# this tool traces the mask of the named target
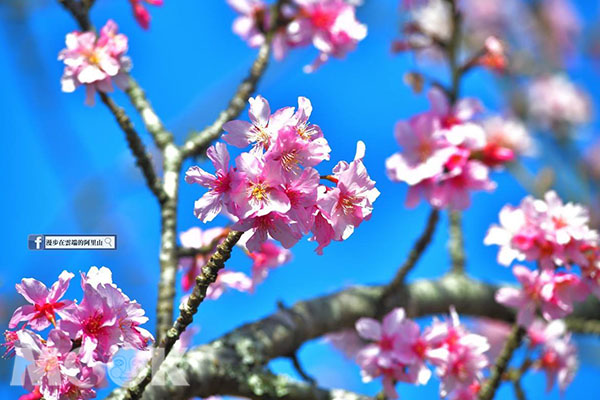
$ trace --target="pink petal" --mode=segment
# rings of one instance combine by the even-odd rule
[[[357,331],[360,336],[365,339],[369,339],[375,341],[380,341],[382,334],[381,329],[381,325],[375,320],[371,318],[360,318],[355,325]]]
[[[238,120],[234,120],[226,123],[223,126],[224,131],[228,132],[222,136],[223,140],[224,140],[231,145],[236,147],[243,148],[249,145],[251,141],[251,129],[253,129],[253,125],[246,121]]]
[[[35,279],[31,278],[23,278],[21,284],[15,284],[17,292],[21,294],[27,301],[33,304],[45,304],[48,296],[49,292],[46,286],[41,282]]]

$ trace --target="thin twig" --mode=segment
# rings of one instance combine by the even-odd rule
[[[130,400],[139,399],[152,378],[153,369],[158,368],[164,359],[169,353],[180,336],[192,322],[199,306],[205,298],[209,285],[215,282],[217,278],[218,271],[224,268],[225,262],[229,259],[232,249],[242,236],[242,232],[235,231],[231,231],[222,243],[218,245],[216,250],[206,265],[202,267],[202,273],[196,277],[196,284],[186,303],[180,307],[180,313],[177,319],[157,348],[162,351],[161,356],[158,360],[151,360],[146,366],[141,376],[141,380],[127,390],[126,399]]]
[[[394,278],[387,287],[382,297],[383,301],[393,293],[401,289],[405,282],[405,279],[408,274],[414,267],[424,252],[431,241],[436,227],[439,220],[439,210],[434,208],[430,212],[425,229],[415,243],[403,265],[398,270]]]
[[[296,371],[304,381],[308,382],[309,384],[314,385],[316,384],[316,379],[311,376],[305,371],[298,358],[297,353],[292,353],[289,357]]]
[[[235,118],[245,109],[248,99],[254,92],[259,81],[266,69],[270,56],[274,31],[278,28],[279,9],[283,1],[279,0],[273,7],[271,26],[272,27],[265,35],[265,41],[260,48],[257,56],[250,69],[248,76],[241,82],[226,109],[221,112],[217,118],[212,124],[201,131],[193,133],[185,143],[182,148],[184,158],[191,157],[203,154],[213,141],[221,135],[223,126],[225,123]]]
[[[134,127],[133,124],[122,108],[116,105],[114,101],[103,92],[98,92],[103,103],[107,106],[114,116],[122,130],[125,132],[126,139],[130,148],[136,159],[136,163],[141,170],[148,186],[155,195],[161,204],[166,201],[166,194],[162,188],[160,179],[157,176],[152,163],[151,157],[146,151],[144,145]]]
[[[449,235],[448,248],[451,260],[451,272],[456,273],[464,273],[465,263],[465,258],[464,239],[462,225],[462,214],[458,211],[451,211],[449,214],[450,223],[449,230]]]
[[[516,323],[513,327],[511,332],[506,341],[502,350],[491,369],[491,374],[489,379],[485,383],[481,389],[478,396],[478,400],[492,400],[499,386],[503,376],[507,369],[515,350],[520,346],[525,333],[525,330]]]

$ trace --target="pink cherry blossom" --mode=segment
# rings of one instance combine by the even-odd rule
[[[1,358],[12,358],[15,354],[15,344],[18,340],[17,331],[6,330],[4,333],[5,342],[0,344],[0,347],[4,347],[5,351]]]
[[[284,181],[284,191],[290,202],[290,209],[287,213],[288,217],[297,223],[304,234],[308,233],[314,225],[315,212],[316,208],[320,178],[318,171],[312,168],[307,168],[299,175],[287,176]]]
[[[27,378],[31,385],[39,386],[39,390],[45,399],[52,400],[58,400],[62,395],[61,391],[62,387],[68,379],[76,377],[79,371],[76,359],[77,357],[76,353],[71,352],[72,343],[67,334],[61,330],[55,329],[48,334],[48,340],[44,342],[39,335],[27,330],[21,330],[17,333],[18,337],[15,347],[17,355],[31,362],[26,369]]]
[[[312,105],[309,99],[300,95],[298,98],[298,108],[288,123],[296,128],[297,134],[304,139],[310,141],[317,139],[322,138],[323,134],[319,126],[314,124],[309,123],[309,119],[312,113],[313,109]]]
[[[486,119],[481,123],[486,135],[486,148],[483,153],[493,152],[492,156],[503,161],[510,161],[515,155],[535,155],[536,148],[533,140],[522,122],[514,118],[504,118],[497,116]],[[504,150],[505,154],[499,157],[495,154],[503,149],[511,150],[512,157]]]
[[[345,240],[353,233],[354,229],[360,225],[362,221],[370,219],[374,202],[380,193],[375,187],[375,182],[371,180],[362,161],[365,153],[365,144],[359,140],[354,160],[349,164],[345,162],[338,163],[334,169],[333,179],[336,183],[336,187],[328,190],[317,200],[319,209],[334,231],[334,240]]]
[[[594,247],[598,239],[598,232],[589,228],[589,215],[587,210],[579,205],[571,203],[564,204],[555,192],[551,191],[546,193],[543,200],[536,200],[529,196],[523,199],[519,207],[505,206],[500,213],[500,226],[492,224],[484,240],[486,245],[495,244],[501,246],[498,256],[498,263],[508,266],[514,259],[523,260],[538,260],[543,268],[553,268],[558,265],[577,263],[585,267],[588,262],[584,251],[591,246]]]
[[[207,156],[212,162],[216,170],[214,175],[206,172],[198,166],[193,166],[188,169],[185,179],[187,183],[196,183],[209,189],[200,199],[196,201],[194,210],[195,216],[204,222],[212,221],[221,211],[224,204],[226,205],[230,202],[230,198],[232,187],[232,183],[235,177],[235,173],[232,167],[228,167],[230,158],[227,147],[224,143],[219,142],[207,149]]]
[[[131,4],[133,13],[136,20],[143,29],[149,29],[151,18],[149,13],[143,4],[145,3],[156,6],[163,6],[163,0],[129,0]]]
[[[484,43],[484,52],[482,56],[478,58],[478,63],[483,66],[492,70],[499,72],[504,72],[506,69],[508,63],[505,52],[505,46],[497,37],[493,36],[489,36]]]
[[[544,345],[537,369],[543,370],[546,374],[547,381],[546,390],[549,392],[556,382],[558,382],[558,387],[563,392],[573,379],[578,366],[577,355],[577,349],[571,341],[570,333],[563,336],[563,337],[549,341]]]
[[[566,323],[562,320],[557,319],[550,322],[549,323],[541,319],[535,319],[527,329],[527,336],[529,343],[529,347],[544,346],[551,343],[551,342],[560,338],[567,333]]]
[[[432,113],[423,113],[412,118],[407,122],[401,121],[396,124],[395,131],[395,137],[398,143],[403,148],[403,153],[396,153],[385,161],[388,177],[394,182],[403,181],[412,186],[439,175],[444,171],[444,166],[453,151],[451,144],[446,140],[440,128],[440,121]]]
[[[113,82],[120,88],[124,90],[128,87],[128,78],[127,73],[131,67],[130,59],[124,54],[127,50],[127,37],[122,34],[117,34],[117,25],[110,19],[101,30],[98,38],[94,32],[73,32],[66,35],[66,48],[59,53],[58,59],[64,61],[65,67],[61,83],[63,92],[72,92],[79,86],[84,85],[86,89],[86,104],[94,105],[94,96],[96,91],[109,92],[113,90],[112,84]]]
[[[266,241],[260,245],[259,251],[249,253],[249,257],[253,260],[252,269],[252,281],[254,286],[263,281],[264,281],[270,270],[278,267],[291,261],[292,257],[292,253],[287,249],[281,247],[271,241]]]
[[[343,354],[347,359],[354,360],[361,349],[365,346],[365,341],[358,335],[357,330],[351,329],[344,330],[328,334],[324,336],[324,340],[329,343]]]
[[[250,106],[248,113],[251,122],[239,120],[230,121],[224,124],[223,129],[227,133],[223,135],[223,140],[229,144],[238,147],[243,148],[252,143],[262,149],[267,149],[276,136],[279,130],[290,120],[294,113],[294,107],[286,107],[278,110],[272,114],[268,101],[260,95],[249,99]]]
[[[270,213],[285,213],[291,209],[290,201],[282,187],[283,179],[279,165],[271,162],[267,162],[262,155],[255,152],[241,153],[236,160],[237,171],[233,184],[233,189],[231,195],[233,206],[232,212],[238,217],[243,219],[251,217],[262,217]]]
[[[573,309],[573,302],[585,300],[588,293],[583,283],[575,274],[564,272],[556,273],[548,269],[532,271],[523,266],[515,266],[512,271],[522,286],[522,289],[507,287],[500,288],[496,294],[496,301],[504,305],[518,309],[517,322],[524,327],[528,327],[534,322],[536,310],[539,308],[544,318],[549,321],[569,315]]]
[[[269,16],[266,4],[261,0],[227,0],[227,2],[234,10],[240,14],[235,20],[233,24],[233,32],[238,35],[247,42],[250,47],[258,47],[264,43],[264,28],[267,24]]]
[[[11,329],[15,328],[20,322],[24,322],[33,329],[39,331],[46,329],[51,324],[56,325],[55,314],[63,315],[73,303],[71,300],[60,300],[64,295],[68,288],[70,281],[74,275],[64,270],[59,276],[58,281],[49,289],[41,282],[32,278],[27,278],[22,280],[21,284],[15,285],[16,289],[31,305],[25,305],[16,309],[9,323]]]
[[[512,326],[508,322],[483,317],[481,318],[476,318],[473,324],[473,328],[474,332],[486,338],[490,347],[487,353],[488,359],[495,360],[500,353],[511,331]]]
[[[120,341],[121,331],[117,323],[119,309],[113,308],[114,304],[109,304],[107,297],[87,283],[84,290],[84,297],[81,303],[69,313],[62,318],[59,324],[60,329],[66,332],[75,340],[81,340],[81,358],[84,363],[89,363],[95,359],[106,363],[115,353],[118,349],[117,343]],[[116,300],[120,300],[120,295],[113,293],[116,289],[108,285],[103,285],[102,288],[114,295]]]
[[[209,286],[206,295],[208,299],[216,300],[222,295],[227,288],[232,288],[242,292],[249,292],[253,287],[253,281],[245,274],[241,272],[237,272],[226,270],[219,270],[216,281]]]
[[[533,81],[527,89],[527,100],[530,114],[537,121],[543,125],[549,127],[555,124],[581,124],[586,122],[590,119],[591,109],[590,101],[587,94],[573,83],[564,75],[551,75],[547,76],[543,76]]]
[[[458,316],[453,308],[451,308],[450,318],[444,322],[435,320],[431,327],[425,331],[424,337],[434,348],[428,351],[429,361],[436,366],[436,373],[441,380],[440,393],[442,397],[449,396],[453,398],[460,393],[464,394],[466,388],[478,388],[478,384],[483,378],[483,370],[489,363],[485,354],[489,349],[489,343],[485,337],[470,332],[461,324]]]
[[[293,20],[288,26],[287,32],[293,45],[303,45],[311,42],[320,51],[319,55],[312,65],[305,67],[305,72],[313,72],[331,57],[342,58],[350,51],[354,50],[358,42],[364,39],[367,33],[367,28],[356,19],[354,6],[343,0],[294,0],[295,4],[299,6],[298,18]]]
[[[382,324],[370,318],[361,318],[356,323],[356,330],[361,338],[372,341],[356,354],[356,360],[360,367],[363,381],[368,382],[373,379],[381,376],[383,380],[384,390],[387,396],[394,399],[398,397],[395,387],[395,381],[401,381],[425,384],[429,378],[430,374],[421,372],[421,365],[413,366],[404,364],[398,359],[397,350],[398,341],[404,333],[403,324],[405,314],[403,309],[399,308],[392,311],[385,316]]]
[[[250,252],[260,251],[261,244],[267,241],[270,237],[280,242],[284,248],[289,249],[299,241],[302,236],[301,227],[284,214],[272,212],[266,215],[253,217],[238,221],[232,228],[241,231],[252,231],[248,239],[246,245]]]
[[[201,268],[208,262],[210,255],[215,251],[216,247],[226,236],[229,230],[228,229],[219,227],[203,230],[197,227],[192,228],[179,234],[180,242],[183,247],[196,249],[213,248],[205,254],[198,254],[194,257],[181,257],[179,263],[179,268],[183,270],[184,274],[182,280],[182,287],[185,292],[190,291],[195,284],[196,277],[201,273]]]
[[[540,14],[547,26],[543,33],[550,36],[547,40],[550,44],[556,46],[562,53],[569,53],[574,50],[578,37],[582,30],[581,20],[572,3],[566,0],[548,0],[540,5]]]
[[[297,128],[292,126],[287,126],[280,129],[276,139],[265,154],[265,160],[279,165],[282,171],[286,173],[298,173],[301,166],[308,167],[313,167],[325,160],[329,160],[329,154],[331,150],[325,138],[317,138],[310,140],[306,140],[298,134]]]

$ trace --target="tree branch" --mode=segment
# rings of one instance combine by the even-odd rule
[[[465,258],[464,239],[462,227],[462,214],[458,211],[450,211],[449,216],[450,222],[448,247],[451,260],[451,271],[455,273],[464,273],[465,263]]]
[[[144,92],[137,82],[130,75],[129,80],[129,85],[126,91],[132,103],[143,119],[146,129],[151,135],[157,147],[163,151],[168,144],[173,142],[173,136],[171,132],[167,131],[163,124],[153,109]]]
[[[484,384],[479,393],[478,398],[480,400],[492,400],[501,382],[503,376],[507,369],[515,350],[519,347],[526,332],[524,328],[515,323],[511,332],[506,341],[503,348],[491,370],[491,376]]]
[[[196,277],[196,284],[186,303],[180,307],[180,312],[179,316],[164,338],[160,342],[158,349],[162,351],[165,357],[169,354],[173,346],[180,336],[191,323],[198,308],[205,298],[209,285],[215,282],[217,278],[218,271],[224,267],[225,263],[230,257],[232,249],[242,236],[242,232],[235,231],[231,231],[222,243],[218,245],[215,252],[205,266],[202,267],[202,273]],[[149,362],[140,374],[136,384],[130,387],[125,395],[125,399],[132,400],[139,399],[152,378],[153,368],[159,368],[162,362],[162,358],[156,358]]]
[[[58,0],[63,7],[70,12],[77,22],[80,27],[83,31],[93,31],[94,29],[90,21],[88,10],[93,6],[94,1],[90,0],[86,0],[85,2],[81,2],[74,0]]]
[[[107,106],[114,116],[121,129],[125,132],[127,142],[136,159],[136,163],[141,170],[148,186],[162,205],[166,200],[166,194],[162,188],[160,180],[157,176],[151,161],[151,156],[147,153],[145,148],[131,121],[123,109],[116,105],[112,99],[107,94],[102,92],[98,92],[103,103]]]
[[[206,150],[214,140],[218,139],[222,132],[223,125],[227,122],[237,117],[245,109],[248,99],[254,92],[259,81],[266,69],[270,57],[273,35],[278,26],[279,10],[282,4],[286,0],[279,0],[272,8],[270,29],[265,35],[265,41],[260,48],[257,56],[250,69],[248,76],[241,82],[226,109],[222,111],[213,123],[199,132],[193,133],[182,147],[184,158],[200,155],[205,153]]]
[[[382,297],[382,302],[394,292],[401,290],[407,275],[414,267],[424,252],[431,241],[436,227],[439,220],[439,210],[434,208],[430,212],[425,229],[415,243],[403,265],[399,269],[396,275],[387,287]]]
[[[205,397],[223,390],[218,382],[210,381],[210,377],[220,365],[234,365],[238,368],[244,365],[264,366],[272,359],[293,354],[306,342],[329,333],[353,327],[357,319],[363,317],[376,317],[385,286],[356,286],[329,295],[298,303],[289,308],[283,309],[261,320],[244,325],[211,343],[192,349],[184,355],[167,358],[160,371],[167,376],[179,371],[189,383],[196,383],[189,386],[176,386],[168,382],[164,385],[149,385],[143,399],[184,399],[194,396]],[[411,317],[448,313],[449,305],[453,304],[459,313],[467,315],[492,318],[514,322],[514,311],[496,303],[494,296],[499,287],[474,280],[462,275],[450,274],[438,280],[419,280],[403,287],[402,293],[393,293],[384,311],[403,306]],[[578,304],[572,316],[592,320],[600,320],[600,306],[597,300],[591,298],[586,302]],[[111,399],[124,399],[123,389],[113,392]]]

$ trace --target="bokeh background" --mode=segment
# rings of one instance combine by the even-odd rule
[[[154,328],[158,273],[159,220],[157,203],[146,187],[121,132],[104,106],[85,107],[83,89],[71,94],[60,93],[61,63],[56,60],[66,33],[76,28],[74,21],[55,1],[0,1],[0,53],[2,144],[0,148],[4,182],[0,205],[1,234],[0,269],[0,326],[3,330],[13,310],[24,302],[13,288],[22,277],[34,277],[50,285],[62,270],[85,271],[92,265],[111,267],[118,285],[147,309],[150,330]],[[294,261],[272,272],[254,295],[229,291],[220,300],[203,303],[194,323],[200,330],[193,343],[207,342],[239,325],[275,312],[278,300],[288,304],[353,285],[383,283],[391,278],[424,226],[429,207],[423,205],[411,211],[403,206],[407,186],[392,183],[385,177],[384,160],[398,149],[392,135],[394,122],[429,108],[424,95],[416,95],[402,81],[403,73],[417,66],[413,56],[391,54],[389,45],[398,34],[399,8],[397,0],[368,1],[358,11],[358,19],[368,25],[369,35],[344,61],[332,60],[311,76],[301,70],[317,56],[313,48],[294,50],[283,62],[272,62],[257,91],[269,100],[273,108],[296,104],[298,95],[310,97],[315,109],[310,121],[321,126],[332,148],[332,162],[320,168],[326,170],[342,159],[352,160],[357,139],[367,143],[366,166],[382,194],[376,203],[372,219],[362,225],[346,243],[332,243],[321,257],[313,252],[315,245],[304,240],[293,248]],[[134,76],[144,88],[156,110],[181,144],[191,130],[201,128],[212,121],[228,100],[257,53],[232,33],[231,24],[236,14],[222,1],[165,1],[164,7],[152,8],[152,29],[144,32],[134,21],[127,1],[98,0],[91,16],[97,26],[112,17],[129,37]],[[473,197],[473,205],[464,215],[468,273],[488,281],[512,281],[511,271],[496,264],[497,249],[481,244],[486,231],[505,203],[517,204],[526,192],[507,171],[492,176],[499,186],[493,194],[479,193]],[[362,384],[358,367],[320,339],[305,345],[298,354],[306,370],[325,387],[339,387],[370,394],[380,391],[379,383]],[[27,235],[33,233],[109,233],[118,235],[118,251],[28,251]],[[562,398],[556,388],[548,395],[548,399],[591,397],[600,372],[600,349],[598,338],[577,338],[582,368]],[[437,277],[448,271],[447,218],[443,217],[431,246],[410,278]],[[462,93],[479,97],[491,112],[503,109],[503,101],[492,73],[481,71],[468,75]],[[599,100],[600,67],[592,57],[579,56],[567,66],[572,79],[586,87],[597,104]],[[200,189],[182,183],[178,224],[181,231],[200,224],[192,214],[194,200],[202,194]],[[0,398],[17,398],[24,389],[9,385],[14,360],[0,360]],[[437,399],[438,381],[434,379],[426,387],[398,386],[402,398]],[[600,15],[598,1],[573,2],[584,23],[593,24]],[[543,398],[544,375],[531,372],[523,383],[532,399]],[[599,127],[596,121],[581,128],[575,143],[580,150],[592,143]],[[116,92],[113,98],[129,111],[141,133],[143,125],[123,94]],[[288,360],[275,360],[274,370],[298,378]],[[251,261],[238,253],[228,265],[247,272]],[[512,399],[512,388],[508,384],[499,391],[498,399]],[[447,72],[440,65],[427,68],[443,80]],[[76,280],[68,293],[79,297]],[[532,169],[539,167],[535,158],[525,162]],[[148,135],[142,137],[151,149]],[[109,388],[98,392],[101,399]]]

